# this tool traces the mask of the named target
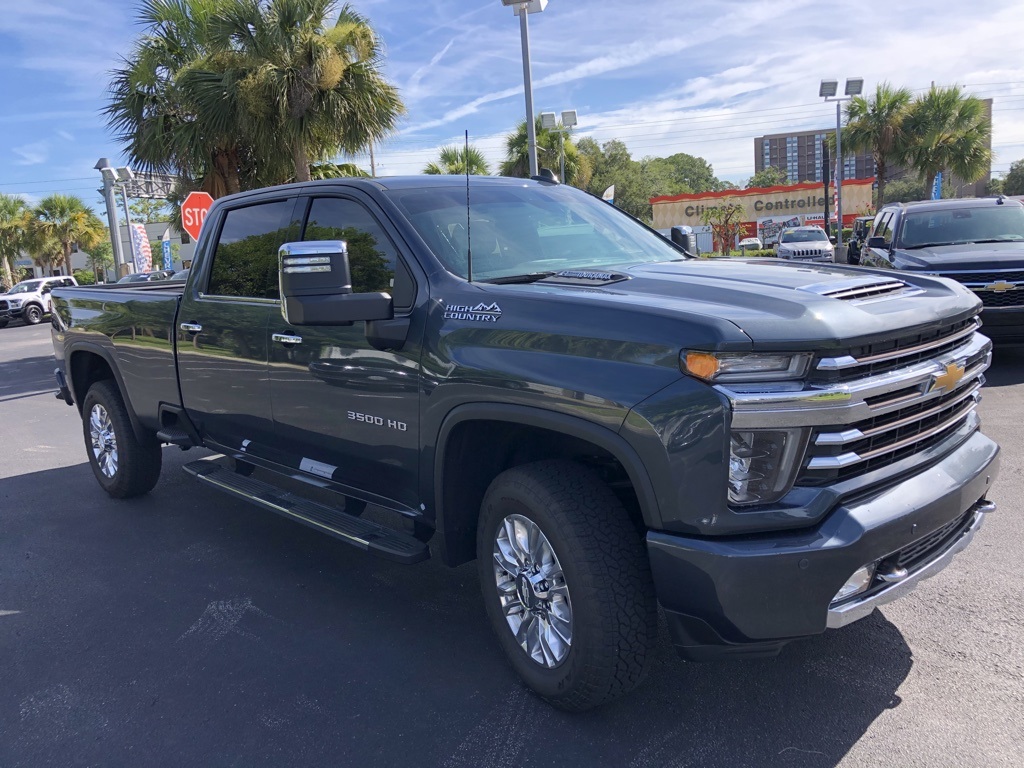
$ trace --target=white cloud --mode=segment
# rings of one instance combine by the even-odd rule
[[[24,166],[31,165],[37,165],[45,162],[49,159],[48,143],[43,141],[26,144],[18,147],[12,147],[11,151],[20,158],[15,164]]]

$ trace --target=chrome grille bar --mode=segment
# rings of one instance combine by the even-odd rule
[[[972,323],[966,327],[952,334],[922,344],[865,357],[857,358],[848,355],[835,358],[823,358],[817,365],[817,370],[841,370],[858,366],[890,361],[909,356],[927,352],[950,343],[967,339],[979,329],[981,324],[979,318],[974,318]]]

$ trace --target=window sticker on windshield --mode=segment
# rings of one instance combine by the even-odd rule
[[[487,304],[481,303],[475,306],[455,304],[447,304],[443,317],[449,319],[496,323],[503,313],[496,303]]]

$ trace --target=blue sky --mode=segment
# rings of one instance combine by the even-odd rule
[[[702,0],[550,0],[546,12],[530,16],[535,111],[578,110],[580,134],[625,141],[635,158],[685,151],[708,159],[719,177],[740,182],[753,172],[753,137],[767,133],[834,125],[835,109],[816,98],[821,77],[864,76],[867,89],[882,79],[920,90],[931,84],[961,84],[977,95],[994,98],[995,172],[1024,156],[1024,14],[1019,0],[923,0],[845,2]],[[94,204],[100,176],[92,168],[100,156],[126,162],[99,113],[106,101],[108,73],[139,32],[132,0],[0,0],[0,192],[21,194],[31,201],[55,191],[71,192]],[[419,172],[443,144],[461,140],[464,129],[494,163],[501,158],[504,134],[524,115],[519,21],[497,0],[353,0],[355,8],[369,17],[387,46],[387,74],[400,88],[409,111],[397,134],[376,151],[379,175]],[[368,157],[354,159],[368,169]]]

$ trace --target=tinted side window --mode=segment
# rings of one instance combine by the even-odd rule
[[[396,248],[374,216],[360,204],[350,199],[324,197],[313,199],[303,238],[305,240],[344,240],[347,244],[353,293],[386,292],[392,296],[396,307],[402,308],[412,306],[415,288],[410,274],[398,254]]]
[[[894,225],[896,218],[895,212],[890,212],[885,218],[882,223],[883,227],[881,232],[879,233],[884,239],[887,246],[892,244],[894,229]]]
[[[278,270],[277,262],[279,247],[290,239],[290,217],[295,200],[281,200],[229,210],[226,214],[214,254],[207,293],[213,295],[274,299],[279,299]]]

